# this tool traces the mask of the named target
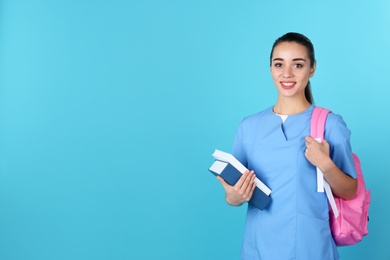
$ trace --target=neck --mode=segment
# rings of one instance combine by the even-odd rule
[[[310,105],[310,104],[306,99],[298,101],[286,100],[282,100],[278,99],[273,109],[274,113],[285,115],[297,114],[302,112],[306,110]]]

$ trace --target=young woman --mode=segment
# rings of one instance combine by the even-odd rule
[[[341,116],[333,113],[329,114],[326,122],[324,142],[319,143],[309,136],[311,114],[314,109],[309,80],[315,73],[316,63],[313,46],[310,40],[302,34],[294,33],[287,33],[275,41],[270,56],[271,74],[278,93],[276,105],[244,119],[240,124],[233,145],[232,154],[251,171],[246,172],[234,186],[227,184],[221,177],[217,177],[225,189],[227,203],[234,206],[242,205],[251,198],[255,185],[254,181],[255,175],[272,190],[271,196],[272,200],[266,209],[261,210],[249,205],[241,251],[241,259],[284,260],[319,260],[338,259],[339,257],[329,226],[329,209],[326,194],[317,192],[316,166],[321,169],[335,196],[347,199],[355,196],[357,184],[350,143],[350,133]]]

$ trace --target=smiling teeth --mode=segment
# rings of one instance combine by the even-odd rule
[[[288,86],[292,86],[294,84],[292,83],[282,83],[283,85]]]

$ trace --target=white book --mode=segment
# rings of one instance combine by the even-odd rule
[[[232,154],[224,152],[220,150],[216,149],[214,153],[212,155],[216,160],[228,163],[235,167],[235,168],[243,174],[248,169],[238,161]],[[270,189],[261,181],[256,177],[255,180],[256,186],[261,190],[268,196],[271,194],[271,189]],[[213,167],[223,167],[223,164],[218,164]]]

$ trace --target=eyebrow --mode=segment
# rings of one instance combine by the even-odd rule
[[[307,61],[303,58],[294,58],[293,61],[302,61],[306,62]],[[273,59],[273,61],[282,61],[285,59],[280,58],[277,58]]]

